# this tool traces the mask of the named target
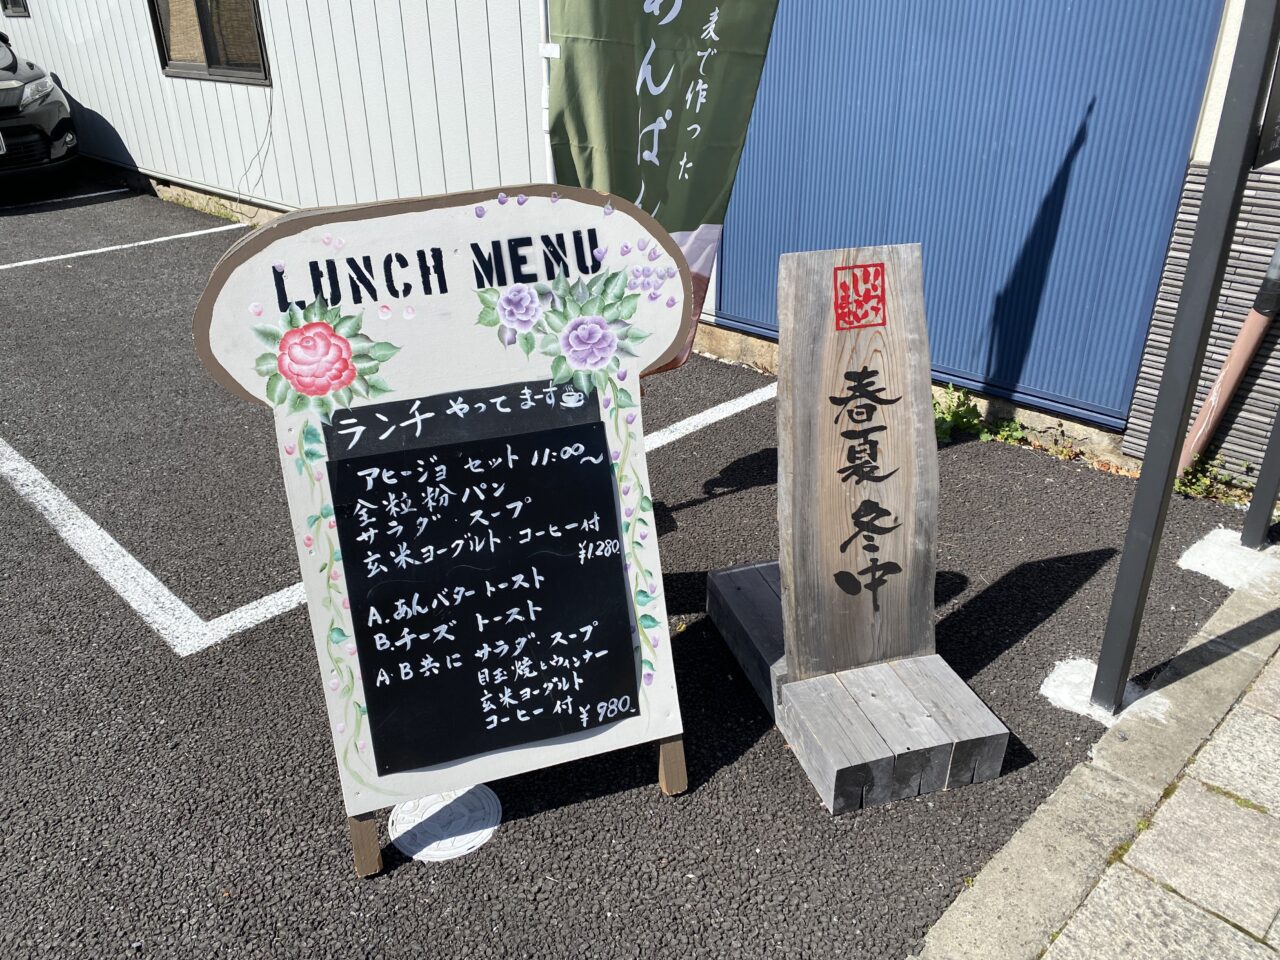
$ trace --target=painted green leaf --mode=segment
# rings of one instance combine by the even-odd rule
[[[616,373],[620,368],[621,364],[619,358],[615,355],[611,360],[608,369],[612,372]]]
[[[534,285],[534,288],[540,296],[549,296],[552,292],[552,287],[548,284],[544,282],[539,282]]]
[[[558,333],[563,330],[568,318],[563,313],[553,310],[544,311],[543,319],[548,329],[554,333]]]
[[[262,376],[268,376],[277,371],[278,354],[269,352],[258,355],[255,361],[255,372]]]
[[[559,348],[559,338],[552,334],[544,334],[538,340],[538,348],[543,351],[552,351],[552,355],[558,354]]]
[[[532,333],[527,332],[518,334],[517,341],[520,348],[527,357],[532,353],[536,345],[535,337]]]
[[[624,534],[628,533],[631,525],[630,521],[624,520],[622,524],[622,530]]]
[[[284,318],[288,327],[292,329],[296,329],[304,325],[303,312],[296,304],[291,304]]]
[[[275,371],[268,378],[266,384],[266,397],[274,404],[278,406],[288,400],[291,392],[291,387],[284,377]]]
[[[592,373],[591,377],[592,381],[596,388],[602,391],[607,390],[609,385],[609,379],[607,374],[602,370],[597,370]]]
[[[558,297],[562,299],[567,298],[572,290],[564,274],[559,274],[553,280],[551,286],[552,292]]]
[[[618,387],[617,405],[619,409],[624,409],[636,407],[637,405],[632,396],[626,388]]]
[[[254,333],[263,343],[274,347],[278,345],[282,337],[282,332],[278,329],[272,326],[262,325],[257,325],[252,328]]]
[[[610,276],[602,294],[604,300],[612,302],[621,300],[625,294],[627,281],[626,271],[617,271]]]
[[[323,321],[336,328],[337,323],[342,319],[341,308],[336,305],[327,309],[324,313]]]
[[[581,311],[583,315],[594,316],[600,315],[603,309],[604,304],[600,297],[594,296],[581,304]]]
[[[646,606],[654,600],[654,596],[646,590],[641,589],[641,590],[636,591],[635,598],[636,603],[641,606]]]
[[[314,398],[313,405],[324,422],[329,422],[333,409],[333,404],[331,399],[327,396]]]
[[[353,393],[349,386],[340,389],[334,392],[333,396],[336,406],[345,407],[349,407],[353,399]]]
[[[312,423],[308,422],[303,428],[302,433],[302,438],[305,444],[319,444],[323,442],[323,437],[319,429]]]
[[[334,325],[334,332],[344,337],[350,337],[360,332],[362,327],[362,315],[356,315],[352,316],[342,316]]]
[[[558,356],[553,360],[551,369],[552,377],[552,384],[559,385],[568,382],[572,377],[572,371],[565,356]]]
[[[334,563],[338,563],[342,562],[342,554],[340,550],[335,550],[333,556]]]
[[[379,394],[388,393],[393,389],[380,377],[374,376],[366,376],[365,378],[368,386],[370,395],[375,396]]]
[[[572,380],[576,389],[585,394],[590,394],[592,391],[592,382],[589,372],[582,370],[573,371]]]
[[[330,504],[326,503],[321,506],[320,515],[326,518],[331,518],[334,514],[334,507]]]
[[[581,315],[582,311],[579,302],[571,298],[566,298],[564,306],[564,311],[567,319],[571,320]]]
[[[323,450],[313,447],[305,447],[302,452],[307,461],[314,462],[323,459],[325,455]]]
[[[587,283],[589,293],[593,297],[599,296],[606,283],[608,282],[610,274],[605,273],[599,273]]]
[[[480,312],[476,323],[483,326],[492,327],[499,325],[499,320],[496,311],[493,307],[487,307]]]
[[[305,465],[304,461],[300,456],[295,459],[295,466],[299,475],[302,475]]]
[[[356,369],[357,373],[366,376],[377,373],[380,368],[380,362],[370,356],[363,355],[359,356],[353,356],[352,362]]]
[[[617,302],[608,302],[603,308],[601,314],[605,320],[614,323],[619,322],[620,304]]]
[[[366,335],[358,333],[348,338],[350,344],[352,349],[353,356],[363,354],[367,354],[374,341]]]
[[[289,400],[288,408],[291,413],[297,413],[307,409],[311,406],[311,398],[301,393],[293,393]]]
[[[324,316],[328,309],[328,305],[323,297],[319,297],[305,308],[302,315],[305,323],[323,321]]]
[[[619,312],[618,319],[627,320],[634,316],[640,301],[640,294],[632,294],[624,297],[618,301],[619,307]]]
[[[624,355],[634,357],[639,355],[635,349],[629,344],[625,340],[619,339],[616,348],[618,352]]]
[[[385,361],[389,359],[399,352],[400,348],[388,342],[375,342],[368,352],[370,356],[379,361]]]
[[[498,301],[500,295],[498,290],[493,288],[489,288],[476,291],[479,298],[484,306],[488,308],[494,308]]]
[[[639,343],[651,336],[648,332],[641,330],[639,327],[633,326],[627,331],[626,339],[634,343]]]
[[[653,508],[653,500],[647,495],[641,496],[640,507],[643,511],[652,512]]]
[[[306,524],[308,527],[312,527],[319,523],[321,519],[319,515],[310,515],[307,519]]]
[[[653,662],[646,658],[642,658],[642,665],[647,669],[651,671],[655,669]]]
[[[574,285],[572,289],[573,296],[581,303],[591,298],[591,293],[586,283],[580,278]]]
[[[357,396],[364,398],[369,398],[369,392],[368,384],[363,376],[357,376],[350,386],[351,391]]]

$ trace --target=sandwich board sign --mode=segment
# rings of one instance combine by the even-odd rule
[[[920,246],[898,245],[787,254],[780,259],[778,291],[779,350],[779,561],[716,571],[708,577],[708,610],[830,811],[835,813],[993,778],[1000,772],[1008,730],[935,652],[933,616],[938,480]]]
[[[661,742],[659,778],[666,793],[684,790],[682,732],[646,464],[639,377],[684,360],[693,323],[688,269],[675,243],[651,217],[625,201],[581,188],[531,186],[288,214],[239,241],[218,263],[196,312],[193,330],[201,360],[227,389],[271,408],[333,743],[360,874],[377,871],[376,826],[367,815],[386,806],[644,742]]]

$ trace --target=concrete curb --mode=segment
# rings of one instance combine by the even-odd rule
[[[918,960],[960,960],[979,956],[987,960],[1033,960],[1041,955],[1100,879],[1109,865],[1139,832],[1139,821],[1149,817],[1173,782],[1280,647],[1280,578],[1260,579],[1235,592],[1157,676],[1149,691],[1158,691],[1168,703],[1162,711],[1130,709],[1094,745],[1090,760],[1078,765],[957,898],[927,934]]]

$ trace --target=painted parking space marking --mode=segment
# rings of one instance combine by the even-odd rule
[[[93,198],[132,192],[128,187],[122,187],[74,195],[18,204],[0,205],[0,213],[12,211],[23,210]]]
[[[122,250],[227,231],[247,229],[249,225],[237,223],[235,224],[226,224],[210,228],[93,249],[9,263],[0,265],[0,271],[83,257],[98,254]]]
[[[48,478],[0,438],[0,473],[24,499],[33,505],[67,543],[106,581],[179,656],[187,656],[300,605],[304,599],[301,583],[287,588],[207,622],[171,591],[98,524],[67,497]]]
[[[16,492],[36,508],[69,546],[140,615],[179,657],[189,656],[302,605],[306,599],[301,581],[209,621],[203,619],[49,480],[46,476],[5,441],[0,438],[0,473]],[[776,382],[725,402],[655,432],[648,438],[647,449],[652,452],[696,431],[776,397]]]

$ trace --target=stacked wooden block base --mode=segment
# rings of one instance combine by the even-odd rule
[[[992,779],[1000,773],[1009,731],[940,657],[933,655],[908,658],[790,682],[786,679],[779,571],[777,562],[736,567],[709,574],[707,610],[810,778],[827,810],[838,814],[876,804]]]

